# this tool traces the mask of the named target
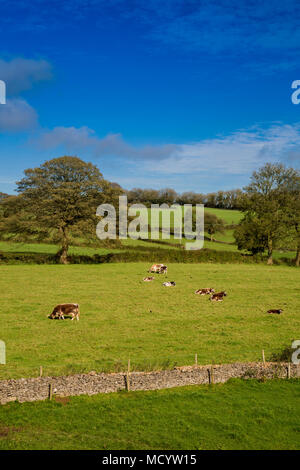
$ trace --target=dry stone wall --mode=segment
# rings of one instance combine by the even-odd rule
[[[174,369],[149,372],[131,372],[129,378],[130,391],[147,390],[155,390],[182,386],[225,382],[231,378],[264,378],[268,379],[277,378],[300,377],[300,366],[292,364],[282,363],[236,363],[210,366],[194,366],[178,367]],[[53,377],[42,377],[0,381],[0,405],[13,401],[26,402],[48,399],[50,390],[54,395],[61,397],[115,392],[127,389],[127,378],[126,373],[98,373],[93,371],[87,374],[81,374]]]

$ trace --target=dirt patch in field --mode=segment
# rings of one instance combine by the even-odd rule
[[[0,438],[8,437],[11,433],[20,432],[22,431],[22,428],[15,427],[11,426],[7,426],[3,427],[0,426]]]
[[[171,370],[164,370],[148,372],[130,372],[129,385],[130,391],[147,390],[155,390],[190,385],[223,383],[232,378],[241,378],[245,379],[254,378],[265,380],[276,378],[300,377],[300,366],[286,363],[259,363],[240,363],[216,365],[177,367]],[[56,377],[43,377],[0,381],[0,404],[16,401],[21,402],[43,400],[47,399],[51,390],[55,400],[60,403],[67,404],[66,396],[89,395],[122,391],[127,389],[127,382],[126,373],[121,372],[108,374],[93,372],[86,374],[80,374]]]
[[[63,397],[55,396],[55,400],[58,404],[59,403],[63,405],[67,405],[70,401],[70,398],[68,397]]]

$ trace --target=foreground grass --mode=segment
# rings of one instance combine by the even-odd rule
[[[133,369],[142,370],[192,364],[196,352],[200,364],[261,360],[261,350],[265,350],[266,358],[300,337],[300,270],[290,267],[254,265],[170,264],[167,279],[177,281],[174,289],[161,286],[166,277],[157,275],[153,283],[141,282],[151,263],[159,260],[149,259],[149,263],[121,263],[117,264],[52,266],[44,265],[21,266],[0,266],[1,313],[0,318],[0,339],[5,340],[7,351],[7,365],[0,365],[0,379],[15,377],[36,376],[42,364],[45,375],[56,375],[93,370],[116,371],[124,369],[130,357]],[[58,302],[78,302],[82,312],[80,321],[50,321],[47,316]],[[207,298],[194,295],[195,288],[213,287],[217,290],[226,290],[228,294],[223,303],[211,303]],[[270,308],[283,308],[283,315],[270,315],[265,312]]]
[[[300,389],[300,380],[260,382],[253,380],[232,380],[223,385],[186,387],[159,391],[120,393],[89,397],[85,396],[62,399],[58,402],[52,401],[20,404],[13,403],[0,407],[0,449],[100,449],[107,450],[124,449],[186,449],[299,449]]]

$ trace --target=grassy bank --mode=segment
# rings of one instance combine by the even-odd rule
[[[0,407],[0,449],[96,449],[103,450],[124,449],[189,449],[193,450],[218,449],[299,449],[300,387],[300,380],[275,380],[263,383],[253,380],[232,380],[222,385],[185,387],[176,389],[147,392],[136,392],[57,399],[52,401],[19,404],[13,403]]]

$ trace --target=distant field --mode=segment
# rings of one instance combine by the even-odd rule
[[[182,248],[186,243],[192,241],[182,238],[181,240],[175,239],[172,234],[168,240],[162,239],[162,235],[160,232],[160,239],[156,241],[146,240],[134,240],[130,238],[126,240],[122,240],[123,250],[137,250],[147,248],[154,251],[157,248],[172,249],[176,250]],[[43,243],[39,244],[33,243],[15,243],[0,241],[0,252],[28,252],[54,254],[58,251],[59,247],[56,245]],[[204,248],[220,251],[239,252],[238,248],[234,243],[234,229],[229,229],[222,233],[216,233],[214,237],[220,243],[204,240]],[[70,246],[69,254],[91,256],[95,254],[101,255],[105,255],[109,253],[117,253],[121,251],[120,249],[98,247]],[[205,211],[212,213],[221,218],[229,225],[239,223],[243,215],[240,211],[234,210],[217,209],[211,208],[205,208]],[[295,257],[295,252],[286,251],[284,252],[274,251],[274,259],[279,259],[283,258],[292,259]],[[171,217],[171,227],[173,227],[173,220]],[[208,238],[210,237],[206,232],[204,235]],[[151,218],[149,215],[149,222],[151,225]],[[148,213],[150,213],[150,209],[147,209]]]
[[[224,220],[226,225],[229,225],[238,224],[243,217],[243,215],[241,211],[235,210],[219,209],[213,208],[205,208],[205,213],[211,213]],[[151,210],[147,208],[149,224],[151,225]],[[173,220],[173,216],[171,216],[171,221],[170,226],[173,227],[174,225]],[[162,215],[160,214],[159,220],[161,225],[162,218]]]
[[[57,253],[59,246],[44,243],[40,244],[0,242],[0,251],[9,252],[27,252],[50,253]],[[138,249],[140,247],[156,248],[177,249],[176,244],[185,245],[185,243],[190,241],[183,238],[180,240],[176,239],[171,235],[170,240],[162,240],[162,235],[160,232],[160,240],[163,243],[152,243],[149,241],[126,239],[128,240],[121,240],[124,247],[134,248]],[[220,244],[205,240],[204,247],[215,250],[237,251],[236,245],[228,245],[228,243],[234,243],[233,230],[229,229],[223,234],[219,233],[215,235],[216,240],[222,241],[227,243]],[[238,211],[206,208],[206,211],[214,214],[224,219],[227,224],[238,223],[242,216],[242,214]],[[119,251],[105,248],[79,247],[70,246],[70,254],[85,255],[104,254]],[[150,210],[148,210],[149,216],[149,223],[151,224]],[[173,227],[173,221],[171,217],[171,227]],[[204,234],[208,237],[207,233]]]
[[[205,212],[211,213],[222,219],[226,222],[227,225],[235,224],[239,223],[243,216],[242,212],[235,210],[222,209],[205,207]],[[150,218],[151,211],[152,210],[148,209],[149,219],[151,222],[151,216]],[[161,216],[160,219],[161,221]]]
[[[234,224],[238,224],[243,217],[243,213],[237,210],[220,209],[212,208],[205,208],[205,212],[211,213],[224,220],[225,220],[226,224],[229,225]]]
[[[84,449],[106,450],[153,449],[176,450],[222,450],[237,449],[252,450],[299,449],[300,391],[300,380],[274,380],[263,383],[253,380],[232,380],[223,385],[205,386],[196,386],[150,392],[135,392],[65,398],[58,402],[54,400],[42,402],[18,404],[14,403],[0,407],[0,449],[24,449],[28,450],[47,449],[79,450]]]
[[[158,276],[152,284],[142,282],[149,266],[155,260],[149,259],[149,263],[115,263],[95,265],[30,265],[0,266],[1,313],[0,318],[1,339],[7,343],[7,366],[0,365],[0,379],[12,377],[37,376],[41,364],[45,375],[55,375],[92,370],[105,371],[123,370],[129,357],[134,369],[148,369],[193,363],[196,352],[200,364],[260,360],[262,348],[268,357],[300,337],[300,270],[291,267],[255,265],[170,264],[167,279],[176,281],[176,288],[168,288],[161,286],[166,277]],[[53,307],[59,302],[79,302],[82,314],[80,321],[51,321],[47,317]],[[215,304],[210,302],[207,297],[200,297],[194,294],[195,289],[210,286],[218,290],[227,290],[228,296],[223,302]],[[266,313],[268,308],[284,308],[284,314],[272,316]]]

